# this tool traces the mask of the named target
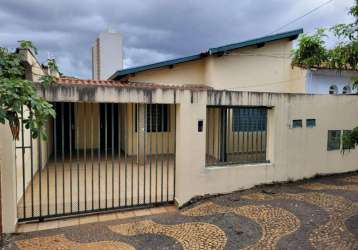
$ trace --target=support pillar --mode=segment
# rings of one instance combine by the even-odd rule
[[[3,233],[14,233],[16,230],[17,219],[16,186],[16,175],[15,144],[8,124],[0,124],[0,133],[1,137],[0,144],[0,156],[1,190],[1,205],[2,227]]]

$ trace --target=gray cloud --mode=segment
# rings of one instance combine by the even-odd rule
[[[56,1],[36,0],[0,0],[0,38],[1,46],[16,48],[16,41],[24,39],[31,40],[40,48],[40,60],[44,60],[48,53],[57,58],[61,70],[64,74],[87,78],[91,77],[91,57],[90,48],[97,35],[101,32],[110,28],[122,32],[124,39],[125,66],[130,67],[187,55],[203,51],[210,47],[218,46],[267,34],[284,24],[301,15],[320,4],[324,0],[270,0],[266,1],[254,0],[223,0],[219,1],[211,0],[202,1],[194,0],[173,1],[169,0],[126,0],[89,0],[85,1],[61,0]],[[316,27],[331,26],[336,23],[349,21],[347,14],[348,8],[353,4],[353,0],[336,0],[313,14],[285,28],[281,31],[303,27],[308,32],[312,32]]]

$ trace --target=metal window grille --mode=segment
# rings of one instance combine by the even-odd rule
[[[311,128],[316,126],[316,119],[306,119],[306,127],[307,127]]]
[[[328,130],[327,148],[328,151],[335,150],[339,150],[341,145],[341,131],[339,130]]]
[[[237,164],[254,163],[267,162],[266,156],[267,134],[267,107],[220,107],[208,106],[207,111],[206,142],[206,165],[209,166],[214,165]]]

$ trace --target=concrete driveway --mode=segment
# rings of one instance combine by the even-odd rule
[[[14,235],[3,242],[7,249],[276,249],[358,249],[358,172],[350,174],[318,178],[313,180],[281,185],[264,186],[249,190],[211,198],[203,200],[181,210],[159,214],[112,220],[49,230]]]

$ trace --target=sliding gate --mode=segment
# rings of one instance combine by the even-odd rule
[[[19,221],[42,220],[53,217],[69,216],[106,211],[164,204],[173,202],[175,194],[175,159],[176,109],[175,105],[163,104],[63,103],[53,103],[56,113],[56,119],[49,119],[46,129],[48,136],[47,140],[32,139],[28,130],[22,126],[19,139],[16,144],[18,216]],[[23,111],[22,117],[26,119],[27,112]]]

